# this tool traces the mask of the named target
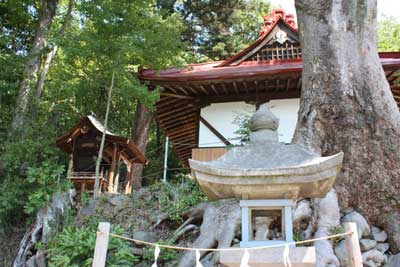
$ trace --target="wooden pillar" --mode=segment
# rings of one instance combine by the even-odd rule
[[[114,190],[113,186],[114,184],[114,177],[116,161],[117,157],[117,153],[118,147],[116,143],[113,144],[112,160],[109,174],[108,181],[108,192],[113,192]]]
[[[359,242],[356,223],[353,222],[343,223],[344,229],[346,232],[351,231],[352,233],[351,235],[347,235],[345,241],[348,256],[349,260],[349,267],[363,267],[362,258]]]
[[[94,254],[92,267],[105,267],[107,254],[108,244],[109,240],[110,226],[111,228],[110,223],[106,222],[100,222],[99,224],[97,236],[96,241]]]
[[[69,160],[67,174],[67,178],[71,177],[73,170],[73,154],[72,152],[69,156]]]
[[[129,173],[129,180],[127,184],[126,185],[125,190],[125,194],[131,194],[132,190],[132,187],[134,179],[134,163],[131,163],[130,166],[128,166],[130,170]]]
[[[116,158],[117,158],[116,167],[116,174],[114,174],[115,179],[114,180],[113,188],[113,192],[118,193],[119,179],[119,173],[121,158],[121,151],[118,151]]]

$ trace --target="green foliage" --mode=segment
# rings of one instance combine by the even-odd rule
[[[344,228],[340,225],[329,229],[329,233],[330,235],[334,235],[341,234],[345,232]],[[333,240],[334,242],[338,242],[343,239],[345,238],[343,237],[338,237]]]
[[[240,115],[236,116],[233,122],[234,124],[238,126],[238,128],[234,133],[239,136],[240,140],[240,144],[243,145],[249,142],[250,140],[250,134],[249,123],[251,116],[248,114],[238,114]]]
[[[167,213],[172,221],[183,222],[182,213],[191,207],[199,203],[206,201],[206,197],[197,184],[193,181],[186,178],[185,182],[181,183],[159,183],[152,186],[153,190],[158,190],[159,194],[159,201],[161,210]]]
[[[89,202],[90,198],[89,193],[85,191],[86,192],[82,192],[80,197],[81,197],[80,201],[81,201],[82,206],[86,206]]]
[[[296,242],[302,241],[303,239],[301,233],[295,232],[293,234],[293,240]]]
[[[61,177],[64,171],[64,166],[56,165],[52,164],[49,162],[43,162],[42,166],[36,167],[32,167],[28,169],[27,174],[27,182],[29,187],[35,189],[28,193],[28,199],[25,204],[24,209],[27,214],[33,214],[40,208],[44,207],[49,201],[54,192],[68,188],[69,184],[64,181],[66,180],[61,181]]]
[[[390,17],[388,17],[383,20],[378,22],[378,27],[377,31],[378,35],[378,50],[382,52],[396,52],[400,51],[400,23],[396,18]]]
[[[92,265],[94,249],[96,240],[96,235],[97,229],[95,224],[87,227],[65,227],[63,231],[57,235],[53,237],[47,245],[48,261],[49,267],[87,267]],[[106,266],[119,267],[131,266],[139,260],[135,256],[131,254],[131,244],[128,242],[118,238],[110,237],[107,252],[107,259]],[[120,227],[115,227],[112,231],[112,233],[120,235],[124,232]]]
[[[0,183],[1,187],[7,190],[0,190],[0,226],[6,226],[15,224],[15,221],[22,222],[39,208],[44,206],[48,201],[53,193],[59,190],[63,190],[68,186],[63,178],[64,161],[60,150],[54,146],[54,142],[55,130],[50,126],[36,123],[36,126],[28,129],[24,135],[11,137],[0,143],[0,173],[3,172],[0,179]]]
[[[247,0],[207,1],[195,1],[185,1],[181,4],[177,1],[176,8],[184,19],[186,29],[183,36],[189,43],[195,55],[199,56],[199,60],[219,60],[232,55],[242,49],[257,38],[263,24],[263,16],[268,14],[271,8],[269,2],[264,0]],[[159,1],[165,4],[165,7],[171,10],[171,0]]]

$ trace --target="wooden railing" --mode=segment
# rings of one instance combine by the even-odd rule
[[[96,174],[93,172],[71,172],[67,178],[74,184],[74,186],[78,193],[86,192],[93,193],[94,185],[96,177]],[[101,190],[106,187],[108,181],[107,180],[103,175],[104,174],[100,174],[100,190]]]

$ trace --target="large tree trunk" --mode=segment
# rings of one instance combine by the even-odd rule
[[[22,129],[30,120],[32,108],[35,102],[34,100],[36,85],[38,81],[37,78],[41,62],[41,57],[43,52],[47,45],[48,33],[57,8],[58,0],[42,0],[40,11],[34,38],[29,52],[27,58],[19,88],[17,100],[14,112],[14,115],[11,127],[12,132]]]
[[[58,49],[58,45],[56,44],[55,44],[46,55],[46,59],[45,61],[37,84],[35,102],[35,108],[39,107],[40,99],[42,93],[47,74],[49,70],[53,59],[56,54]],[[68,4],[68,8],[62,24],[58,32],[57,37],[61,39],[64,35],[65,31],[72,16],[72,12],[75,0],[69,0]]]
[[[342,207],[352,206],[361,211],[371,222],[384,227],[390,232],[392,249],[397,251],[400,246],[400,238],[393,238],[400,227],[392,227],[400,221],[399,205],[400,201],[400,141],[400,115],[379,60],[376,44],[376,23],[377,5],[376,0],[296,0],[296,8],[298,17],[303,56],[302,93],[297,127],[295,133],[294,142],[303,144],[323,155],[330,155],[340,151],[344,151],[344,163],[336,183],[336,187]]]
[[[152,113],[139,101],[138,101],[135,113],[134,124],[132,131],[132,139],[133,143],[137,145],[140,151],[145,155],[149,137],[151,120],[152,120]],[[143,164],[135,164],[134,171],[135,178],[134,183],[134,188],[137,189],[142,187],[143,169]]]

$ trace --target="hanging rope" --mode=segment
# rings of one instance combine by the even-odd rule
[[[349,230],[348,232],[322,237],[301,241],[284,243],[280,244],[261,246],[257,247],[245,248],[236,248],[238,247],[230,248],[196,248],[184,247],[168,245],[158,244],[141,240],[126,237],[110,233],[108,235],[112,237],[118,238],[134,242],[151,246],[170,249],[189,251],[232,251],[253,250],[257,250],[278,247],[283,247],[293,245],[297,245],[315,242],[315,241],[326,240],[345,236],[354,234]],[[108,234],[103,232],[98,232],[98,234]]]
[[[248,264],[250,255],[249,254],[248,249],[245,249],[244,253],[241,260],[240,267],[251,267]]]
[[[196,250],[196,266],[194,267],[205,267],[201,264],[200,259],[201,257],[200,252],[199,250]]]
[[[285,267],[290,267],[292,266],[289,258],[289,246],[287,243],[284,248],[283,255],[283,259]]]
[[[160,249],[158,245],[156,245],[154,253],[154,256],[155,260],[151,267],[157,267],[157,260],[159,256],[160,252]]]

